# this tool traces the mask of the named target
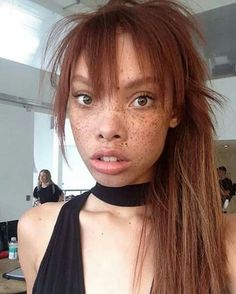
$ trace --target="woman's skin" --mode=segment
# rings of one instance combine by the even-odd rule
[[[40,175],[40,181],[43,188],[47,187],[49,182],[48,181],[47,175],[43,172],[41,172]]]
[[[88,70],[83,55],[78,61],[72,76],[72,80],[69,101],[69,115],[73,133],[78,150],[94,178],[100,183],[107,186],[123,186],[129,184],[136,184],[150,181],[152,176],[153,167],[163,150],[168,129],[177,125],[177,118],[172,115],[172,88],[166,89],[165,105],[165,109],[161,102],[160,93],[156,93],[152,79],[152,73],[148,67],[145,68],[145,76],[150,77],[150,80],[145,80],[143,74],[140,69],[135,53],[132,42],[128,35],[123,34],[118,36],[118,62],[119,84],[112,94],[112,96],[104,94],[101,98],[94,97],[91,83],[89,81]],[[122,161],[114,161],[116,158]],[[112,160],[109,162],[104,160]]]
[[[158,93],[154,90],[154,86],[151,79],[146,81],[139,67],[130,36],[122,33],[118,38],[119,85],[113,91],[112,96],[104,95],[98,99],[93,94],[93,90],[89,80],[88,71],[84,57],[80,57],[72,74],[72,79],[68,110],[71,124],[77,147],[82,157],[94,178],[100,183],[107,186],[119,186],[147,182],[151,180],[154,165],[163,150],[168,129],[174,127],[179,123],[172,109],[172,89],[169,81],[164,100],[164,108]],[[91,195],[88,199],[79,216],[81,231],[86,294],[132,294],[133,277],[145,207],[120,207],[110,205]],[[26,213],[19,222],[20,254],[20,262],[27,281],[27,293],[30,294],[40,264],[52,233],[55,222],[62,205],[61,203],[49,203],[36,207]],[[152,252],[151,238],[149,240],[146,254],[142,263],[143,269],[138,293],[149,294],[153,277]],[[229,253],[231,271],[236,279],[236,253],[230,244]],[[235,239],[235,226],[229,226],[231,236]],[[145,76],[152,76],[150,69],[145,67]],[[148,224],[146,235],[148,239],[150,235]]]

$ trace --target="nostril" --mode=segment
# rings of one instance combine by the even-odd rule
[[[114,135],[114,138],[120,138],[120,135]]]

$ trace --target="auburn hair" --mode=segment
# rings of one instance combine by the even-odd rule
[[[104,89],[104,80],[111,89],[117,84],[117,67],[116,44],[118,31],[128,33],[132,40],[142,69],[147,62],[151,65],[154,78],[159,84],[161,89],[165,89],[166,72],[171,78],[173,89],[173,107],[179,119],[178,127],[169,130],[164,150],[155,167],[155,174],[151,183],[151,188],[147,197],[151,208],[152,232],[154,248],[154,281],[151,293],[160,294],[217,294],[228,293],[228,281],[226,265],[227,261],[226,254],[223,217],[221,210],[220,196],[214,161],[213,142],[214,129],[212,121],[213,116],[212,105],[220,102],[220,97],[206,86],[208,75],[204,61],[198,49],[202,42],[201,34],[191,12],[185,7],[174,1],[164,0],[137,1],[132,0],[112,0],[92,13],[78,14],[67,17],[60,22],[52,33],[48,45],[52,44],[52,40],[60,41],[56,46],[55,53],[51,61],[52,67],[51,83],[56,87],[54,109],[56,126],[63,148],[63,143],[65,134],[64,129],[70,85],[71,72],[78,58],[83,54],[87,63],[94,92],[99,95]]]

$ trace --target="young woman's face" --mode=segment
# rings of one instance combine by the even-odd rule
[[[41,183],[42,183],[46,184],[48,182],[48,178],[46,173],[42,172],[41,171],[39,178]]]
[[[93,89],[88,76],[88,69],[83,56],[80,57],[72,74],[71,88],[69,100],[69,116],[76,144],[80,154],[91,173],[97,182],[109,186],[119,186],[147,182],[151,180],[155,164],[162,152],[164,146],[167,133],[169,127],[175,127],[177,123],[177,119],[172,114],[172,90],[170,86],[166,91],[164,107],[158,94],[154,88],[151,76],[151,72],[147,67],[145,70],[145,76],[150,78],[144,80],[144,76],[139,66],[133,45],[129,35],[125,34],[121,34],[118,38],[118,60],[119,68],[118,70],[119,84],[113,91],[112,95],[105,94],[99,99],[93,93]]]

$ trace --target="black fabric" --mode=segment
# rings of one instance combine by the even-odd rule
[[[127,207],[132,207],[143,205],[145,204],[145,196],[147,191],[149,187],[149,183],[138,184],[125,186],[121,187],[110,187],[104,186],[98,183],[96,183],[96,185],[91,189],[91,193],[101,200],[112,205]]]
[[[79,219],[79,213],[91,192],[90,190],[72,199],[65,204],[60,211],[51,237],[44,256],[40,265],[33,289],[32,294],[85,294],[85,290],[82,255],[81,241]]]
[[[45,188],[36,186],[33,192],[33,196],[38,199],[39,199],[41,204],[48,202],[58,202],[59,198],[59,197],[62,193],[62,190],[55,184],[51,184],[46,187]]]
[[[232,193],[233,191],[233,187],[232,180],[226,177],[227,178],[225,178],[221,180],[219,180],[220,187],[226,191],[229,191],[229,195],[233,195]]]
[[[17,238],[17,228],[18,220],[11,220],[13,221],[1,222],[0,223],[0,251],[7,250],[8,250],[8,244],[10,241],[12,236]]]
[[[81,247],[80,229],[79,222],[79,212],[91,192],[89,191],[76,197],[66,203],[62,208],[57,219],[57,221],[46,251],[41,263],[33,289],[33,294],[85,294],[83,270]]]

